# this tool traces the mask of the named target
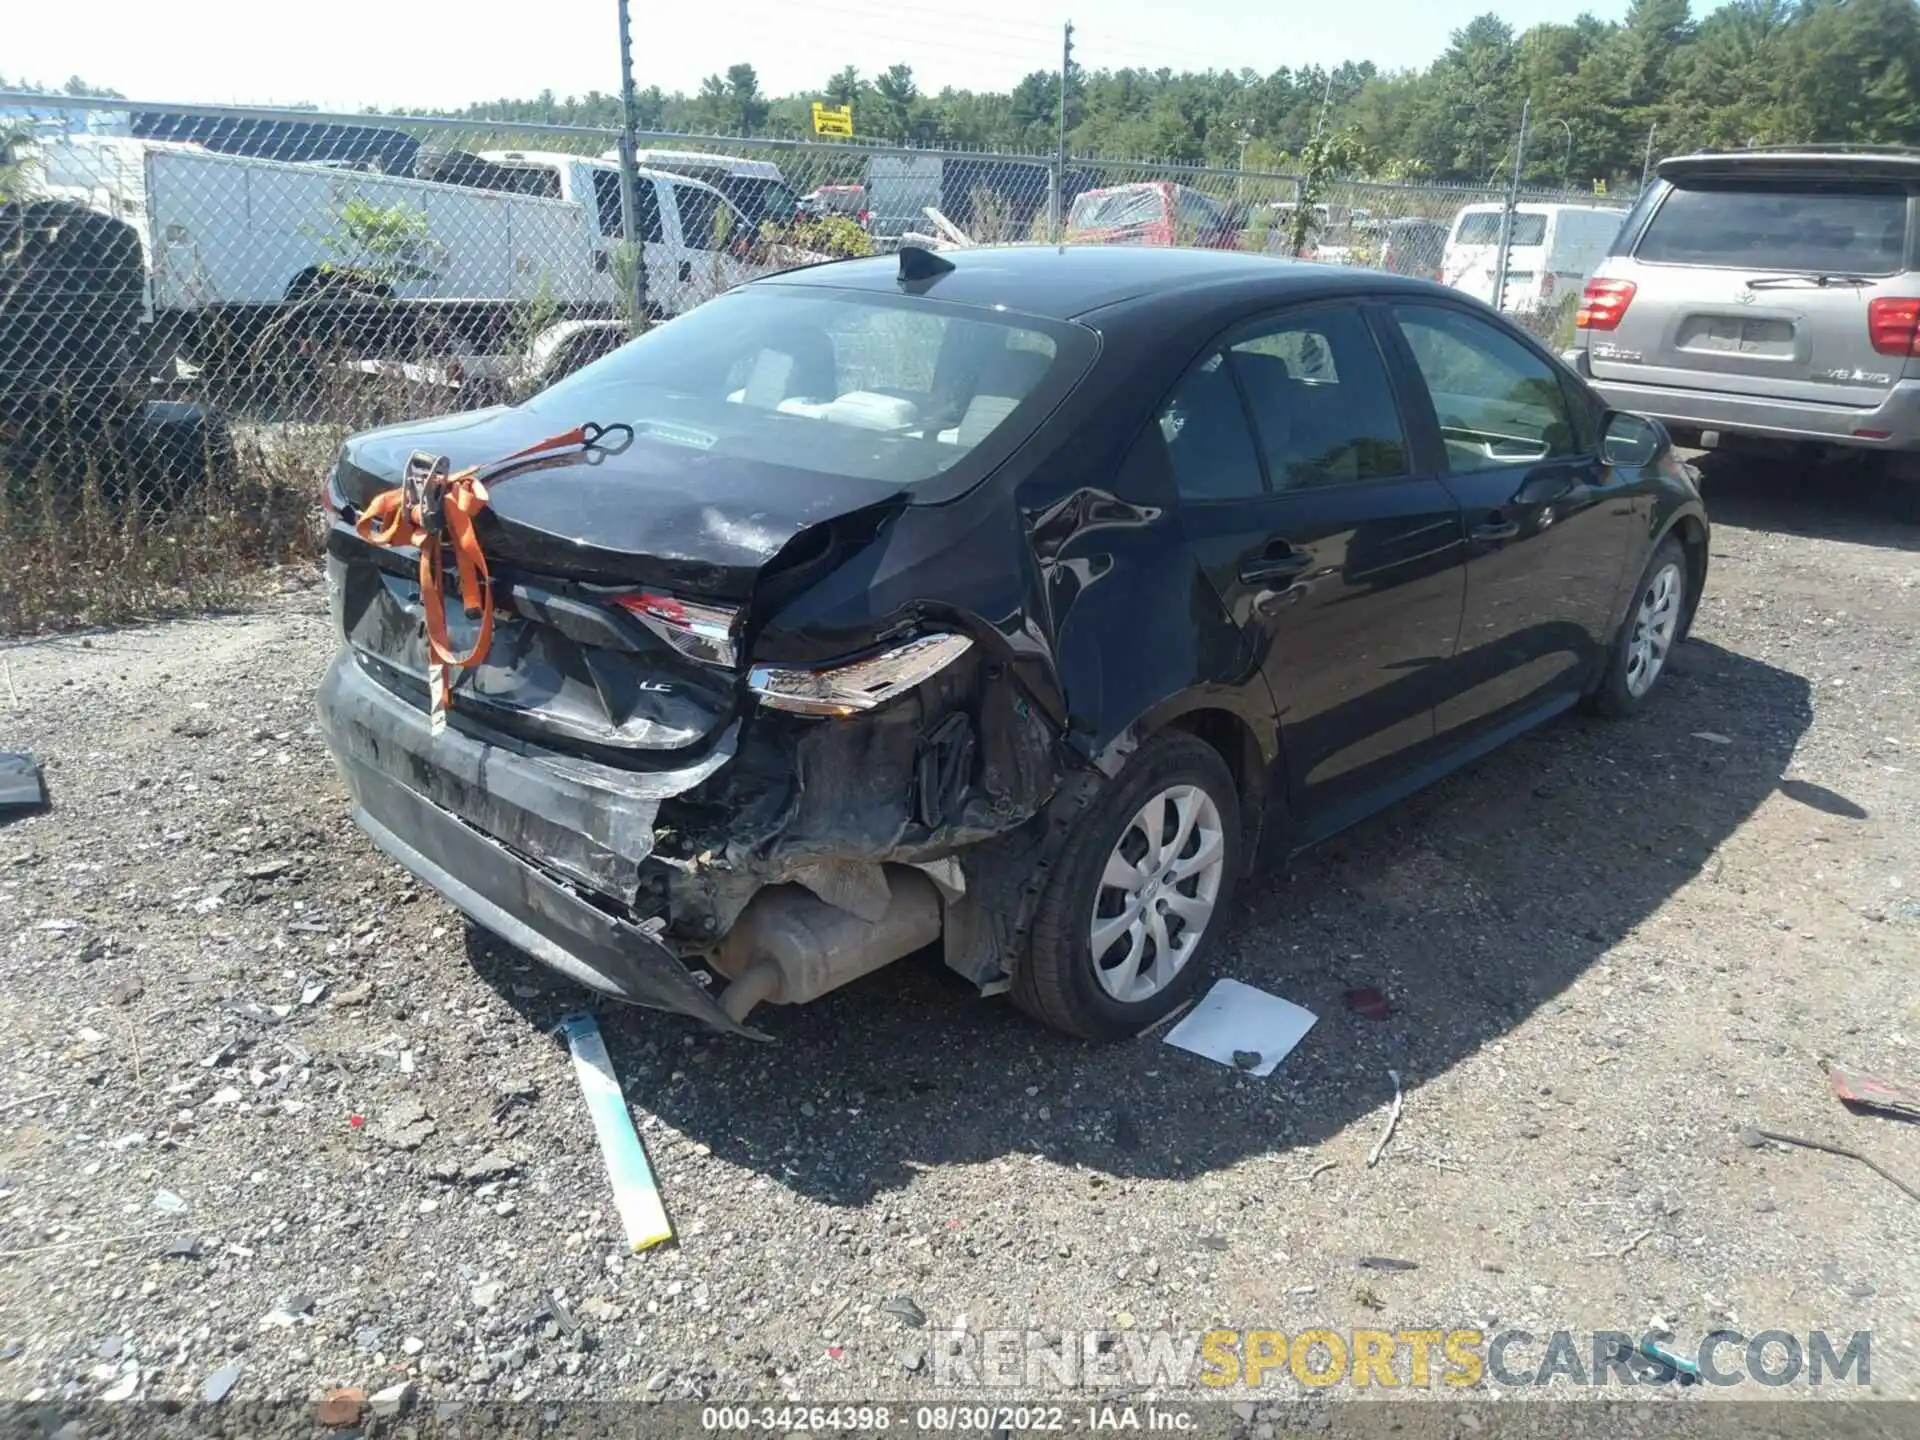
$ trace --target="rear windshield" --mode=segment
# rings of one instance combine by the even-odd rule
[[[905,484],[918,483],[950,470],[987,442],[1018,442],[1080,376],[1093,341],[1085,331],[1056,322],[916,299],[765,285],[725,294],[657,328],[526,402],[562,428],[588,420],[631,423],[637,442],[677,446],[739,460]],[[992,445],[1004,457],[1011,444]]]
[[[730,177],[715,184],[719,190],[751,216],[760,217],[791,218],[798,208],[798,197],[781,181],[754,177]]]
[[[1643,262],[1732,268],[1858,275],[1891,275],[1904,268],[1908,203],[1904,189],[1857,184],[1826,186],[1801,182],[1776,188],[1756,188],[1751,182],[1737,185],[1692,184],[1673,188],[1659,205],[1634,253]]]
[[[1502,215],[1499,211],[1469,212],[1461,217],[1455,242],[1464,245],[1499,245]],[[1510,245],[1518,248],[1544,245],[1546,231],[1546,216],[1539,214],[1515,213]]]
[[[1079,228],[1098,228],[1157,223],[1165,218],[1164,200],[1159,190],[1143,187],[1136,189],[1083,193],[1074,203],[1069,213],[1068,225]]]

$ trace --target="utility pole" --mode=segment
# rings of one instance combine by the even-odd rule
[[[1555,122],[1560,124],[1566,132],[1567,138],[1566,149],[1563,158],[1562,181],[1562,190],[1570,189],[1570,163],[1574,137],[1572,127],[1563,117]]]
[[[1643,163],[1643,168],[1640,189],[1643,194],[1647,185],[1650,168],[1652,151],[1657,127],[1657,123],[1650,126]]]
[[[622,257],[631,267],[631,331],[637,335],[644,326],[647,282],[644,253],[644,238],[639,232],[637,157],[637,104],[633,74],[628,0],[617,0],[623,120],[620,147],[620,193],[623,240]]]
[[[1497,311],[1503,309],[1504,294],[1530,117],[1530,96],[1524,103],[1516,147],[1513,176],[1503,215],[1493,283],[1492,304]]]
[[[1064,24],[1057,116],[1057,149],[1050,198],[1050,226],[1054,243],[1060,243],[1063,233],[1066,209],[1067,124],[1066,119],[1068,84],[1071,69],[1074,27],[1070,20]]]

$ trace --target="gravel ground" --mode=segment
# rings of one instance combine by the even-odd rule
[[[0,746],[43,756],[55,805],[0,832],[0,1398],[197,1397],[209,1376],[237,1361],[236,1401],[413,1382],[430,1399],[929,1396],[953,1325],[1079,1332],[1234,1327],[1672,1328],[1685,1348],[1710,1329],[1874,1331],[1873,1392],[1919,1397],[1920,1206],[1857,1163],[1740,1142],[1750,1124],[1859,1147],[1920,1183],[1920,1127],[1847,1114],[1815,1065],[1830,1056],[1920,1090],[1920,727],[1920,528],[1877,514],[1870,497],[1714,473],[1710,594],[1656,704],[1632,722],[1560,721],[1249,887],[1222,968],[1315,1010],[1320,1024],[1267,1082],[1142,1039],[1101,1050],[1059,1039],[916,957],[804,1009],[763,1011],[775,1047],[713,1038],[674,1018],[607,1008],[601,1020],[678,1231],[677,1244],[629,1257],[556,1020],[584,997],[466,924],[377,854],[352,826],[313,721],[309,697],[331,650],[319,587],[300,578],[254,613],[22,645],[4,652]],[[1406,1107],[1383,1160],[1368,1167],[1392,1094],[1389,1067],[1403,1075]],[[1365,985],[1387,994],[1387,1019],[1350,1014],[1341,993]],[[1412,1271],[1357,1270],[1375,1254],[1417,1262]]]

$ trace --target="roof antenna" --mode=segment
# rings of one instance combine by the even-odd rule
[[[901,245],[898,250],[899,262],[898,281],[903,284],[926,283],[956,269],[954,263],[926,249],[916,246]]]

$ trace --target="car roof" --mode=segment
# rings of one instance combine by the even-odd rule
[[[1087,189],[1080,192],[1082,196],[1094,195],[1105,196],[1145,190],[1162,191],[1171,188],[1185,188],[1172,181],[1156,180],[1152,181],[1128,182],[1112,186]]]
[[[1218,292],[1223,304],[1253,298],[1278,303],[1325,294],[1432,288],[1415,281],[1368,270],[1294,262],[1280,257],[1222,250],[1133,246],[1029,246],[961,248],[938,252],[954,269],[913,287],[913,293],[956,303],[1003,308],[1065,321],[1143,297],[1158,298],[1175,291]],[[890,294],[901,293],[898,257],[888,255],[826,263],[764,277],[753,285],[815,286]]]
[[[1877,177],[1910,181],[1920,179],[1920,151],[1902,147],[1804,145],[1731,151],[1705,151],[1662,159],[1655,168],[1659,178],[1675,182],[1711,177],[1731,178],[1813,176]]]
[[[1625,214],[1624,210],[1606,206],[1565,202],[1545,202],[1520,201],[1513,206],[1516,213],[1529,214],[1572,213],[1600,213]],[[1504,202],[1482,202],[1463,206],[1457,214],[1502,213],[1506,207]]]
[[[598,172],[618,171],[618,163],[603,158],[568,152],[525,150],[490,150],[478,152],[481,159],[503,164],[554,165],[582,164]],[[719,194],[712,185],[695,177],[669,171],[636,166],[636,177],[679,185],[684,185]]]
[[[723,171],[734,177],[779,180],[783,178],[778,166],[769,161],[719,154],[661,149],[643,149],[635,152],[639,165],[671,170],[679,166],[697,167]],[[602,158],[617,161],[619,155],[616,151],[603,154]]]

